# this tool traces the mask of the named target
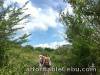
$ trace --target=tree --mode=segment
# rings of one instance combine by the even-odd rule
[[[73,54],[73,56],[71,56],[70,62],[72,63],[71,66],[83,68],[81,67],[87,67],[91,66],[91,65],[93,62],[98,69],[99,69],[99,65],[100,63],[99,63],[100,61],[98,60],[100,56],[100,46],[99,48],[100,42],[100,34],[99,30],[100,26],[100,7],[99,9],[100,5],[100,1],[96,0],[98,1],[92,0],[68,0],[68,2],[72,5],[74,14],[72,15],[70,15],[67,11],[67,14],[62,14],[62,19],[64,23],[67,27],[67,29],[66,33],[68,37],[67,36],[67,41],[68,39],[71,44],[72,42],[72,45],[73,49],[71,50]],[[87,75],[90,75],[90,73],[87,73]],[[71,62],[73,59],[73,63]],[[82,73],[78,74],[81,75],[81,74]],[[82,74],[84,74],[83,72]]]
[[[16,40],[10,40],[13,39],[11,37],[15,35],[16,35],[16,31],[20,29],[23,29],[21,28],[15,28],[14,26],[18,25],[21,21],[29,16],[29,14],[25,15],[23,15],[24,11],[23,12],[25,5],[29,2],[25,2],[27,3],[22,7],[20,8],[16,7],[16,3],[13,4],[6,7],[3,6],[4,3],[3,0],[0,0],[0,67],[5,66],[3,65],[7,64],[7,60],[6,62],[7,58],[6,60],[7,57],[8,59],[6,51],[8,50],[9,46],[11,41],[14,42],[17,42],[17,40],[20,40],[18,39],[15,41]],[[21,38],[21,40],[25,39],[26,38],[26,34],[23,35],[25,36],[21,36],[24,38]]]

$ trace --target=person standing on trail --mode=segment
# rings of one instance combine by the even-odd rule
[[[43,67],[47,69],[49,69],[51,66],[51,62],[50,57],[46,54],[44,57]]]
[[[50,58],[46,53],[44,56],[43,68],[46,69],[44,71],[44,75],[49,75],[50,70],[49,70],[51,67],[51,62]]]
[[[45,75],[49,75],[49,70],[51,66],[51,62],[50,57],[46,54],[44,55],[39,55],[39,66],[42,70],[44,74]]]
[[[40,68],[43,68],[44,60],[45,57],[43,55],[39,55],[39,64]]]

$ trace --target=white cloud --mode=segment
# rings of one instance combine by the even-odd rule
[[[29,1],[29,2],[26,6],[25,8],[29,8],[28,9],[24,11],[24,16],[26,14],[30,14],[31,18],[30,19],[26,19],[21,22],[20,25],[14,26],[17,27],[24,27],[22,30],[23,32],[30,33],[35,30],[39,29],[40,30],[46,30],[44,31],[48,30],[48,27],[56,28],[58,25],[63,25],[58,23],[60,22],[57,22],[57,20],[59,17],[59,13],[52,8],[49,7],[48,9],[43,9],[35,6],[30,2],[32,1],[26,0],[7,0],[7,3],[6,1],[5,5],[9,4],[13,2],[16,2],[20,5],[18,6],[22,6],[26,3],[25,2]],[[68,11],[70,14],[73,14],[73,9],[70,4],[67,4],[67,5],[64,11],[65,15]],[[26,24],[22,24],[26,21],[28,20],[31,21]]]
[[[71,6],[68,2],[66,6],[66,7],[63,12],[65,13],[63,14],[70,13],[68,14],[73,15],[74,13],[73,14],[73,9],[72,4]]]
[[[63,25],[59,22],[57,22],[57,20],[59,17],[59,13],[52,8],[50,6],[48,9],[44,9],[34,6],[30,1],[26,6],[25,8],[29,8],[28,9],[24,11],[24,15],[29,14],[30,14],[31,17],[26,19],[19,23],[21,24],[19,25],[14,26],[17,28],[21,27],[25,27],[20,31],[21,35],[24,33],[28,33],[26,34],[31,33],[33,33],[31,32],[38,29],[39,30],[44,30],[44,31],[48,30],[49,27],[55,28],[59,26],[57,25],[61,26]],[[59,46],[61,46],[69,43],[65,41],[61,41],[63,42],[53,42],[48,44],[48,43],[36,45],[33,46],[36,47],[42,47],[57,48]],[[10,0],[10,2],[9,1],[9,0],[8,1],[5,5],[8,3],[8,4],[11,3],[11,1],[16,2],[18,2],[19,6],[23,6],[28,0]],[[26,24],[22,24],[26,21],[28,20],[31,21]],[[58,33],[62,34],[60,31]]]
[[[49,7],[48,9],[42,9],[35,6],[30,2],[32,1],[29,1],[29,2],[26,6],[25,8],[29,8],[28,9],[24,11],[24,16],[26,14],[30,14],[31,18],[30,19],[26,19],[22,21],[20,25],[14,26],[17,27],[24,27],[23,30],[23,32],[30,33],[35,30],[37,29],[42,30],[46,30],[44,31],[48,30],[48,27],[52,27],[53,28],[57,27],[58,24],[57,19],[59,17],[59,13],[52,8]],[[26,2],[29,0],[9,0],[15,2],[16,2],[20,5],[18,6],[23,6],[25,3]],[[26,21],[27,20],[31,21],[26,24],[24,24],[22,23]]]
[[[66,41],[62,41],[60,42],[53,42],[48,44],[48,43],[36,45],[34,45],[34,47],[38,47],[47,48],[51,48],[55,49],[63,45],[65,45],[70,44]]]

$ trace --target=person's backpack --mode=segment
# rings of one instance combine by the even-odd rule
[[[48,57],[45,57],[44,64],[45,65],[51,65],[49,63],[50,61]]]

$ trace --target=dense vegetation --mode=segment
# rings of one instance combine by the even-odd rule
[[[64,23],[65,24],[67,29],[66,33],[68,37],[67,36],[67,41],[68,39],[71,44],[72,42],[72,47],[71,51],[72,55],[70,53],[70,59],[67,61],[71,64],[68,64],[71,66],[83,68],[84,67],[88,67],[92,65],[93,64],[95,64],[96,69],[97,67],[97,72],[92,74],[97,75],[99,75],[100,73],[99,74],[100,66],[99,68],[100,64],[100,45],[99,47],[100,43],[100,1],[98,0],[68,0],[68,1],[71,5],[73,9],[73,14],[71,14],[67,12],[66,14],[62,14],[62,19]],[[74,75],[91,75],[91,72],[83,73],[85,72],[81,72],[79,73],[74,73]],[[73,74],[72,72],[71,74]]]
[[[47,53],[52,59],[53,64],[52,62],[52,64],[53,66],[60,65],[59,60],[60,55],[55,54],[55,53],[54,49],[52,52],[52,49],[48,49],[51,51],[43,51],[45,52],[41,51],[44,49],[42,48],[37,48],[31,49],[34,47],[28,46],[30,45],[23,47],[22,47],[19,45],[13,45],[7,52],[9,58],[7,63],[9,64],[5,66],[0,69],[0,75],[44,75],[43,72],[39,71],[35,71],[31,69],[34,68],[38,68],[39,66],[38,61],[39,63],[39,55],[45,53]],[[50,75],[60,75],[63,73],[59,72],[50,72]],[[42,50],[39,50],[40,49]]]

